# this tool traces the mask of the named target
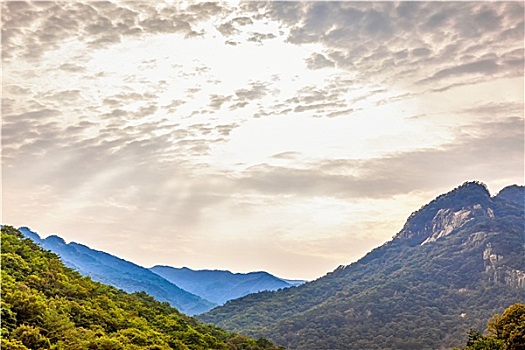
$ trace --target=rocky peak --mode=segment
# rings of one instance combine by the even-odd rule
[[[521,207],[525,207],[525,186],[512,185],[506,187],[499,192],[495,197],[496,200],[502,200],[513,204]]]
[[[400,232],[396,235],[395,239],[403,239],[409,241],[411,245],[425,244],[431,242],[448,235],[453,231],[458,228],[477,217],[483,216],[494,217],[493,203],[490,194],[485,185],[479,182],[465,182],[465,183],[451,191],[438,197],[411,215]]]

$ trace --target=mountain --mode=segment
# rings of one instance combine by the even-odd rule
[[[502,311],[511,304],[525,301],[525,220],[524,211],[525,187],[513,185],[506,188],[492,198],[485,186],[478,182],[467,182],[448,193],[442,195],[412,214],[392,240],[373,250],[357,262],[339,268],[323,277],[295,288],[253,294],[230,302],[198,317],[203,321],[254,336],[264,336],[279,344],[295,350],[318,349],[445,349],[464,344],[470,328],[483,329],[483,321]]]
[[[144,291],[160,301],[166,301],[183,312],[192,315],[208,311],[217,305],[184,290],[147,269],[104,252],[95,250],[83,245],[72,242],[68,244],[61,238],[54,235],[41,240],[38,234],[23,226],[20,230],[25,237],[32,239],[36,243],[60,256],[65,265],[78,271],[84,275],[90,276],[93,280],[122,289],[127,292],[135,292]]]
[[[175,284],[183,289],[210,301],[221,305],[230,300],[235,299],[253,293],[269,290],[276,290],[302,284],[305,281],[286,281],[278,278],[266,272],[253,272],[245,274],[218,270],[200,270],[196,271],[188,268],[177,268],[166,266],[155,266],[149,269],[169,281]]]
[[[11,226],[2,226],[1,233],[2,248],[1,255],[2,276],[0,345],[2,349],[11,350],[47,349],[66,350],[108,349],[151,350],[185,349],[250,350],[277,350],[280,349],[265,339],[254,340],[238,334],[233,334],[212,326],[203,324],[164,303],[159,302],[143,292],[131,294],[94,281],[65,266],[55,254],[41,248],[31,240],[23,237],[22,233]]]

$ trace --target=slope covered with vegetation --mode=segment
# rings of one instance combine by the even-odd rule
[[[169,306],[167,302],[161,303],[144,293],[129,294],[123,291],[94,281],[63,265],[57,255],[41,248],[13,227],[3,226],[1,238],[2,242],[1,263],[2,282],[1,299],[1,348],[7,350],[65,349],[69,350],[98,349],[113,350],[124,349],[177,350],[202,349],[240,350],[279,349],[264,339],[254,340],[241,335],[227,332],[213,326],[205,325]]]
[[[492,198],[483,184],[471,181],[437,198],[414,213],[393,240],[374,250],[355,263],[341,267],[319,279],[295,288],[255,294],[231,301],[203,315],[198,315],[200,319],[230,330],[240,331],[252,336],[264,336],[281,345],[297,350],[324,349],[358,350],[367,349],[428,349],[451,348],[465,343],[469,327],[483,328],[483,321],[502,311],[512,303],[525,301],[525,282],[524,187],[511,186],[501,191],[501,195]]]
[[[143,291],[160,301],[165,301],[185,314],[192,315],[208,311],[218,305],[187,291],[145,268],[133,263],[104,252],[93,249],[84,245],[73,242],[67,243],[60,237],[53,235],[43,239],[35,232],[26,227],[20,227],[20,232],[26,237],[31,239],[40,246],[57,254],[65,265],[98,282],[116,287],[130,293]]]

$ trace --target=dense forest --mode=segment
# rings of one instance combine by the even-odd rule
[[[171,307],[167,302],[159,302],[143,292],[129,294],[121,290],[94,281],[63,265],[58,256],[39,247],[13,227],[3,226],[1,232],[2,247],[1,258],[2,289],[1,294],[1,348],[6,350],[49,349],[80,350],[103,350],[134,349],[165,350],[169,349],[186,350],[216,349],[225,350],[273,350],[282,349],[262,338],[255,340],[242,335],[227,332],[216,327],[203,324]]]

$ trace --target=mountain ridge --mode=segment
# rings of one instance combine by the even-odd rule
[[[438,197],[412,214],[392,240],[373,250],[356,262],[338,268],[325,276],[296,288],[250,295],[230,302],[198,317],[204,321],[255,336],[264,336],[282,345],[296,350],[321,349],[434,349],[460,346],[465,340],[467,329],[474,327],[483,327],[479,320],[490,318],[494,313],[500,312],[511,303],[525,301],[525,251],[523,186],[508,186],[492,198],[485,185],[478,182],[467,182],[457,188]]]
[[[215,304],[191,293],[168,281],[147,269],[126,260],[117,257],[105,252],[93,249],[85,245],[74,242],[67,243],[59,236],[51,235],[43,239],[35,232],[26,227],[20,227],[20,232],[44,248],[52,251],[60,256],[65,265],[91,277],[95,281],[107,284],[122,289],[127,292],[135,292],[144,291],[153,296],[160,301],[166,301],[183,312],[192,315],[210,310]]]
[[[273,290],[290,287],[305,282],[296,280],[290,281],[285,281],[264,271],[259,271],[247,273],[235,273],[225,270],[195,270],[185,267],[179,270],[192,274],[205,274],[204,278],[194,278],[193,284],[183,278],[167,278],[160,273],[155,272],[155,267],[149,269],[103,251],[93,249],[86,245],[75,242],[66,243],[64,239],[54,234],[42,239],[38,234],[27,227],[18,228],[24,235],[43,247],[59,255],[66,265],[99,282],[111,285],[129,292],[145,291],[161,301],[167,301],[173,306],[190,315],[200,314],[228,301],[251,293],[255,293],[266,290]],[[157,265],[157,268],[177,270],[177,268]],[[229,279],[223,276],[232,276]]]
[[[293,287],[295,285],[264,271],[260,271],[245,273],[235,273],[225,270],[193,270],[187,267],[179,268],[169,266],[157,265],[149,269],[171,282],[192,293],[200,296],[205,299],[220,305],[225,303],[230,300],[235,299],[253,293],[270,290]]]

